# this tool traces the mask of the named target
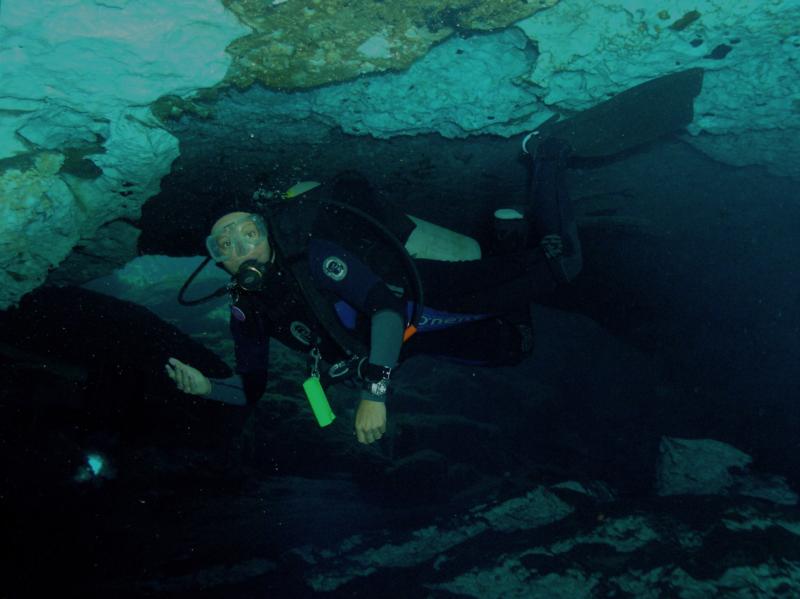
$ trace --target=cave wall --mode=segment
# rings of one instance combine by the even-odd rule
[[[135,254],[136,223],[142,204],[157,193],[180,150],[174,128],[193,129],[202,118],[212,123],[202,131],[210,159],[225,160],[218,149],[238,144],[315,143],[335,133],[384,138],[425,134],[457,139],[486,134],[510,137],[530,130],[554,114],[569,115],[643,81],[694,66],[708,71],[686,139],[717,159],[739,165],[762,164],[778,175],[799,177],[800,79],[798,72],[800,5],[794,0],[778,0],[758,4],[679,0],[664,7],[640,0],[597,2],[578,0],[481,3],[434,1],[422,11],[398,11],[395,3],[353,2],[270,2],[187,0],[177,3],[83,0],[62,3],[10,0],[0,9],[0,74],[4,82],[0,95],[0,237],[2,245],[0,308],[11,305],[71,256],[56,280],[78,282],[124,262]],[[106,240],[122,230],[127,241],[110,257]]]
[[[0,182],[0,249],[0,309],[8,306],[43,282],[48,272],[67,258],[73,248],[92,254],[92,244],[103,244],[106,223],[137,217],[142,204],[159,191],[160,182],[179,153],[178,141],[162,127],[148,106],[165,94],[185,95],[217,83],[226,73],[232,59],[224,50],[231,40],[249,31],[215,0],[187,0],[175,3],[152,1],[105,0],[58,2],[6,1],[0,9]],[[127,232],[129,243],[120,249],[122,261],[135,255],[135,234]]]

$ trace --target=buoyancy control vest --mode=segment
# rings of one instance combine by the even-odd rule
[[[388,286],[404,306],[413,306],[413,311],[406,315],[409,327],[415,325],[421,313],[423,301],[421,284],[413,262],[402,244],[385,226],[364,212],[348,205],[328,200],[323,187],[294,199],[271,203],[266,218],[270,241],[278,266],[290,274],[316,321],[348,357],[367,356],[369,346],[368,327],[345,328],[336,309],[337,298],[316,286],[309,262],[309,248],[314,240],[329,242],[341,248],[361,262]]]

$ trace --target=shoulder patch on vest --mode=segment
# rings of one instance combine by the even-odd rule
[[[342,259],[337,256],[329,256],[323,260],[322,269],[325,275],[337,282],[342,280],[346,277],[348,269],[347,264]]]

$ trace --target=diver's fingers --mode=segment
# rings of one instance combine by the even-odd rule
[[[201,379],[203,376],[201,372],[195,368],[189,365],[184,363],[178,362],[179,366],[179,370],[183,373],[186,378],[196,381]]]
[[[190,393],[192,388],[192,381],[190,376],[185,366],[182,368],[178,369],[179,382],[179,389],[185,392]]]
[[[356,428],[357,433],[358,441],[363,444],[371,444],[379,438],[376,434],[376,430],[368,428],[366,429],[362,429]]]
[[[174,358],[169,358],[165,367],[168,375],[176,384],[181,389],[181,382],[183,374],[183,370],[184,364],[178,360]]]
[[[361,430],[357,428],[356,431],[358,441],[363,444],[367,444],[368,442],[366,439],[365,433]]]
[[[168,358],[168,363],[175,367],[184,366],[185,366],[185,364],[179,360],[173,357]]]
[[[176,371],[185,377],[190,376],[193,369],[191,366],[176,359],[171,359],[170,362]]]
[[[177,388],[182,391],[184,390],[184,381],[185,377],[181,368],[175,368],[175,380]]]
[[[185,364],[174,358],[170,358],[165,366],[166,373],[175,383],[178,390],[186,393],[195,394],[204,377],[201,373],[189,365]]]

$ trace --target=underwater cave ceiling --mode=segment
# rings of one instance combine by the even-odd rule
[[[169,173],[174,179],[166,191],[189,205],[203,192],[193,175],[213,162],[218,190],[244,171],[253,183],[252,166],[279,162],[284,177],[309,177],[327,156],[316,151],[335,140],[344,145],[330,150],[337,168],[357,165],[376,138],[409,153],[430,144],[446,155],[487,136],[519,137],[553,116],[574,114],[645,81],[698,66],[705,71],[703,88],[695,103],[694,119],[682,138],[715,159],[735,165],[762,165],[777,175],[800,178],[800,29],[800,7],[795,0],[777,0],[756,6],[722,0],[678,0],[662,5],[648,1],[528,0],[395,2],[368,0],[187,0],[178,4],[147,0],[77,0],[67,3],[5,0],[0,11],[0,309],[8,307],[47,280],[78,283],[108,271],[136,256],[142,205],[163,190]],[[463,161],[431,181],[461,179],[465,188],[476,184],[477,169]],[[404,164],[398,163],[394,180],[383,180],[387,187],[402,188]],[[348,163],[341,148],[357,151],[358,140],[366,147]],[[453,200],[437,188],[436,202]],[[497,160],[509,162],[510,150]],[[506,144],[516,152],[518,140]]]
[[[433,46],[459,31],[490,31],[504,28],[543,9],[556,4],[559,0],[494,0],[490,3],[471,0],[432,0],[421,2],[396,2],[376,0],[313,0],[306,2],[287,0],[224,0],[224,4],[245,24],[253,29],[253,33],[234,41],[228,49],[234,59],[225,81],[245,88],[257,81],[275,90],[300,89],[344,81],[363,75],[407,68]]]

